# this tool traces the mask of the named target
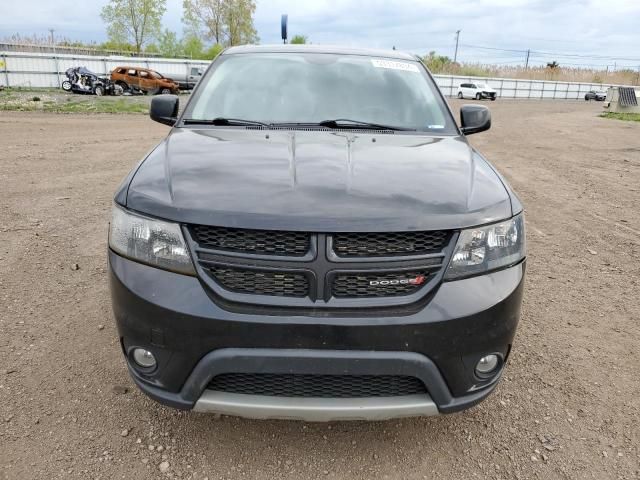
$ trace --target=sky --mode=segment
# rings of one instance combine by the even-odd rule
[[[619,68],[623,67],[640,68],[640,0],[383,0],[257,0],[255,23],[261,43],[280,43],[280,15],[288,13],[290,35],[305,34],[312,43],[399,49],[423,55],[431,51],[453,57],[455,48],[455,31],[460,30],[458,57],[460,61],[511,65],[524,64],[527,49],[531,51],[529,64],[536,65],[555,60],[562,65]],[[108,0],[23,0],[19,2],[0,0],[0,39],[14,33],[48,35],[48,29],[53,28],[57,37],[100,42],[106,39],[105,29],[98,13]],[[167,0],[167,11],[163,19],[164,26],[181,34],[182,0]]]

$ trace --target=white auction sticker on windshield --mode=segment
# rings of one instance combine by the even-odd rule
[[[379,68],[407,71],[410,72],[419,73],[419,69],[417,65],[413,63],[397,61],[392,60],[376,59],[370,59],[374,67]]]

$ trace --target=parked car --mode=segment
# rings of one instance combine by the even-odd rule
[[[458,90],[457,97],[461,99],[466,98],[473,98],[477,100],[485,99],[489,99],[495,101],[497,97],[497,93],[495,89],[492,88],[486,84],[482,83],[463,83],[459,85]]]
[[[260,418],[290,418],[310,420],[375,419],[456,412],[477,404],[494,390],[509,357],[520,314],[525,268],[525,235],[522,203],[495,169],[465,138],[491,128],[491,113],[482,105],[461,106],[459,128],[432,76],[417,57],[399,52],[302,45],[232,47],[218,56],[202,78],[181,114],[178,95],[163,95],[151,99],[150,118],[172,127],[165,139],[127,176],[115,194],[110,226],[108,257],[112,303],[122,348],[132,378],[141,390],[157,401],[176,408]]]
[[[116,84],[121,86],[125,91],[140,92],[155,94],[166,94],[177,93],[179,89],[178,84],[171,79],[164,76],[154,70],[136,67],[116,67],[111,73],[111,80]]]
[[[124,92],[121,87],[115,84],[107,76],[100,76],[87,69],[86,67],[75,67],[67,69],[65,73],[66,79],[62,82],[61,87],[64,91],[76,93],[93,94],[98,96],[107,95],[120,95]]]
[[[595,100],[598,101],[603,101],[606,99],[607,93],[602,91],[601,91],[592,90],[585,94],[585,101]]]
[[[192,90],[200,79],[203,73],[203,68],[199,67],[190,67],[188,73],[184,74],[171,74],[171,79],[178,84],[179,90]]]

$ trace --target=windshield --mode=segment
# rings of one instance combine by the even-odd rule
[[[157,79],[164,78],[162,75],[157,72],[150,70],[149,73],[152,77]]]
[[[259,53],[249,54],[222,55],[201,81],[185,113],[184,119],[197,120],[211,120],[221,118],[242,119],[265,123],[293,123],[314,124],[329,120],[346,120],[392,126],[402,129],[455,133],[455,125],[433,82],[419,63],[362,56],[312,53]]]

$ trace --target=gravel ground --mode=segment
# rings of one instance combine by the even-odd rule
[[[476,408],[456,415],[374,423],[307,424],[287,421],[256,421],[174,411],[157,405],[136,390],[127,375],[111,313],[105,266],[106,230],[112,194],[121,178],[168,130],[140,115],[64,115],[0,112],[0,438],[0,479],[123,478],[389,479],[510,478],[640,478],[640,354],[638,350],[640,305],[640,124],[598,118],[600,104],[581,102],[500,101],[489,104],[495,117],[493,130],[470,138],[491,159],[519,193],[527,208],[529,265],[523,316],[509,367],[496,393]]]

